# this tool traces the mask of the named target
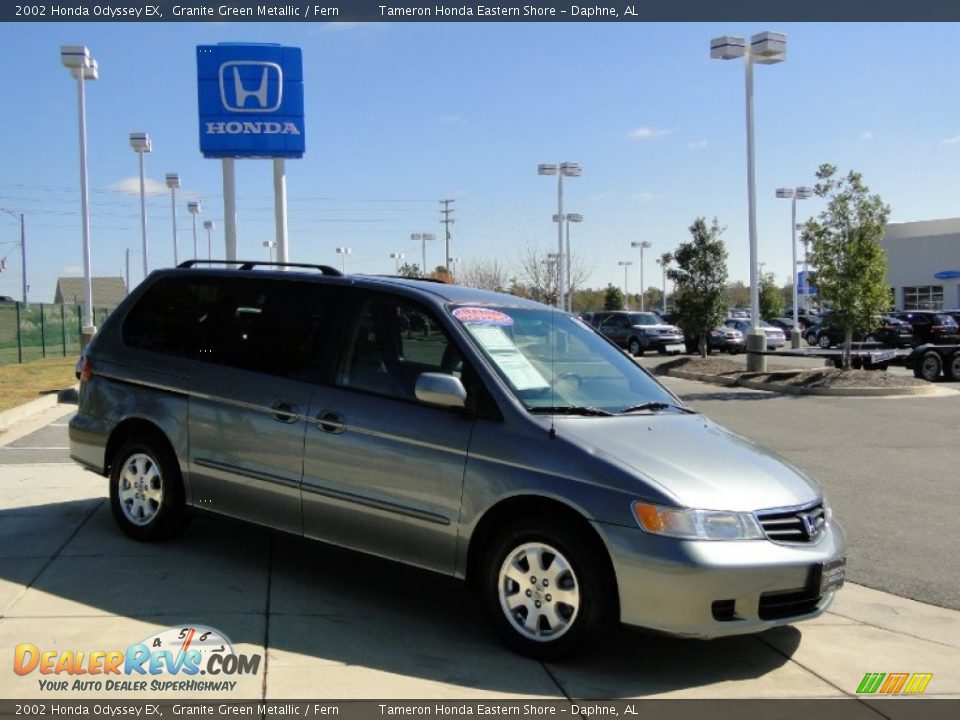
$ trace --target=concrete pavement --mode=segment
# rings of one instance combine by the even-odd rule
[[[853,584],[846,585],[830,612],[817,620],[757,635],[704,642],[669,638],[625,628],[592,654],[562,664],[537,662],[508,653],[492,636],[475,601],[458,582],[415,569],[217,519],[196,518],[183,537],[167,544],[147,545],[128,540],[114,525],[106,499],[106,481],[71,464],[59,450],[0,450],[0,659],[0,698],[104,697],[103,691],[49,693],[40,689],[38,672],[20,678],[8,664],[18,643],[32,643],[43,649],[94,651],[125,648],[170,627],[202,624],[222,631],[242,653],[264,656],[257,675],[236,677],[236,688],[217,697],[246,698],[559,698],[828,698],[852,696],[866,672],[933,672],[925,696],[960,698],[960,612],[915,602]],[[60,448],[66,435],[62,417],[39,419],[40,432],[24,432],[12,445],[35,448]],[[186,697],[184,692],[111,692],[110,697]],[[34,454],[43,462],[25,462],[22,456]],[[12,436],[2,436],[0,443],[10,447]]]

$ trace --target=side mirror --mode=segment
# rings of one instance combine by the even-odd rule
[[[419,401],[430,404],[445,407],[462,408],[466,406],[467,393],[459,378],[452,375],[440,373],[423,373],[418,376],[415,387],[415,396]]]

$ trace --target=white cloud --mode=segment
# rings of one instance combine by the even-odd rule
[[[628,139],[636,140],[655,139],[672,133],[675,130],[665,129],[660,129],[643,126],[630,130],[627,134]]]
[[[861,141],[867,142],[872,140],[874,136],[873,135],[872,131],[867,130],[862,133],[860,137]]]
[[[140,180],[138,176],[133,176],[114,183],[108,186],[107,190],[133,195],[139,195],[140,191]],[[146,178],[144,183],[146,193],[151,194],[161,194],[168,193],[169,191],[164,182]]]
[[[708,141],[704,140],[699,140],[695,141],[688,142],[688,149],[693,150],[698,150],[706,148],[708,145]]]
[[[83,276],[83,267],[78,265],[76,266],[65,266],[60,269],[59,276],[62,277]]]
[[[942,144],[960,144],[960,136],[955,136],[953,137],[942,140]]]
[[[467,123],[466,119],[459,115],[453,114],[446,114],[438,117],[438,123],[450,125],[462,125]]]
[[[638,201],[644,204],[650,204],[657,196],[655,193],[647,191],[642,191],[632,195],[633,199]]]

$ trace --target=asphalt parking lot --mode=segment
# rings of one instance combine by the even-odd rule
[[[119,533],[110,516],[104,479],[79,469],[68,460],[65,423],[71,409],[64,406],[0,441],[0,649],[28,642],[42,648],[83,650],[125,648],[172,626],[203,625],[221,630],[242,653],[263,655],[263,664],[254,676],[239,676],[229,698],[519,698],[554,699],[607,698],[850,697],[866,671],[934,672],[926,696],[960,698],[960,613],[957,609],[957,490],[949,469],[960,428],[960,399],[869,400],[794,398],[671,380],[667,383],[696,408],[724,424],[769,445],[822,481],[851,539],[849,582],[828,614],[810,622],[765,633],[706,642],[668,638],[626,628],[593,653],[564,663],[540,663],[508,653],[492,636],[475,601],[458,582],[421,571],[217,519],[197,518],[179,540],[161,545],[138,544]],[[0,669],[0,698],[83,697],[86,693],[41,691],[36,673],[24,677]],[[924,600],[923,604],[872,589],[878,588]],[[151,692],[149,697],[182,697],[185,693]],[[119,691],[111,697],[141,697],[136,691]]]

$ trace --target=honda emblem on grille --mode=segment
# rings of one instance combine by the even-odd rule
[[[809,513],[802,513],[800,517],[803,523],[807,536],[812,539],[818,534],[821,527],[821,525],[813,515]]]

